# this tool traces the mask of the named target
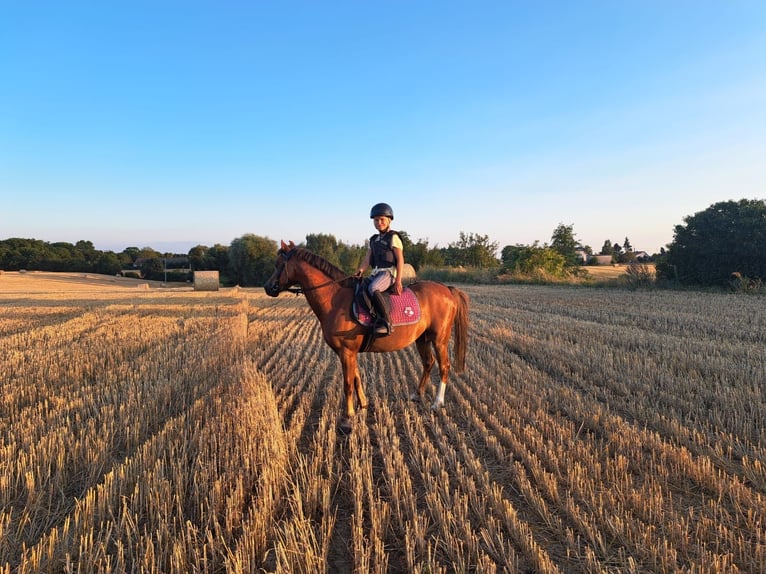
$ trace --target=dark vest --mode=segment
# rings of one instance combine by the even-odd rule
[[[396,266],[396,261],[392,247],[393,240],[393,236],[399,234],[395,231],[391,230],[383,234],[373,235],[370,239],[371,258],[370,263],[373,268],[384,268]]]

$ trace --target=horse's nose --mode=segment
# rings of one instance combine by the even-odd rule
[[[267,282],[264,286],[264,290],[266,294],[270,296],[275,297],[278,295],[278,287],[275,283],[271,282]]]

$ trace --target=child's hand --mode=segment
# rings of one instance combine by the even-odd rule
[[[397,295],[401,295],[403,289],[402,288],[402,283],[400,279],[396,279],[394,283],[393,288],[394,293]]]

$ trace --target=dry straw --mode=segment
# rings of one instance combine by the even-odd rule
[[[402,280],[403,284],[408,284],[412,283],[416,281],[416,272],[413,266],[409,263],[405,263],[402,272]]]
[[[449,381],[446,407],[437,414],[402,397],[416,383],[421,364],[416,351],[362,355],[357,366],[373,408],[356,418],[351,436],[338,437],[337,416],[343,390],[338,362],[303,298],[283,297],[277,306],[262,290],[248,289],[198,296],[185,290],[156,290],[150,297],[120,289],[82,296],[82,292],[0,293],[0,380],[4,381],[0,410],[0,573],[235,572],[480,572],[484,573],[687,572],[702,574],[766,572],[766,390],[766,307],[758,296],[696,292],[565,289],[559,287],[465,285],[473,303],[466,373]]]
[[[194,271],[194,291],[219,291],[219,271]]]

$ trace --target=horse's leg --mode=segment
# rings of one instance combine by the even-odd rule
[[[423,335],[416,340],[416,345],[423,367],[423,371],[419,380],[417,389],[417,393],[412,393],[411,398],[413,400],[419,400],[423,397],[426,385],[430,380],[430,376],[435,359],[432,350],[431,342],[428,339],[424,333]]]
[[[437,360],[439,365],[440,381],[436,396],[431,407],[434,411],[444,406],[444,398],[448,376],[450,369],[450,363],[448,346],[451,329],[447,329],[445,335],[441,335],[435,340],[434,345]]]
[[[343,350],[338,353],[341,361],[344,381],[344,398],[345,416],[340,420],[339,429],[342,433],[347,434],[352,431],[352,420],[355,414],[354,399],[354,393],[356,386],[356,380],[358,375],[357,358],[354,352],[347,350]]]
[[[361,379],[357,363],[357,368],[355,369],[354,382],[356,394],[357,399],[359,403],[359,408],[364,409],[368,408],[368,402],[364,390]]]

